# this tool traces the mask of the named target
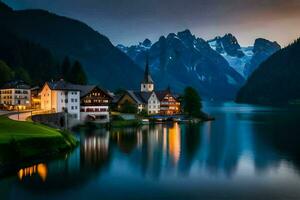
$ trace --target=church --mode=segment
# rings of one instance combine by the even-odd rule
[[[173,115],[181,113],[181,106],[177,96],[173,92],[172,94],[171,90],[169,86],[166,90],[156,91],[155,89],[155,85],[150,73],[149,66],[149,61],[147,56],[144,77],[141,83],[140,91],[127,90],[121,97],[118,102],[118,110],[121,111],[124,106],[131,105],[135,107],[137,112],[139,113],[143,111],[147,112],[148,115]]]

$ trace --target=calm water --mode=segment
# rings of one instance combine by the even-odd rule
[[[136,130],[132,129],[126,129],[110,131],[100,130],[85,130],[77,134],[82,143],[75,151],[67,155],[62,159],[34,165],[16,172],[14,176],[0,180],[0,199],[68,199],[72,200],[81,199],[221,199],[300,199],[300,158],[299,154],[300,150],[300,112],[295,109],[279,109],[241,105],[230,103],[221,103],[219,104],[206,104],[204,109],[218,119],[213,122],[209,122],[197,125],[189,125],[173,124],[142,127]]]

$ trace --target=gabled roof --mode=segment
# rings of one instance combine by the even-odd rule
[[[96,85],[75,85],[80,91],[80,96],[81,98],[86,96],[87,95],[93,90],[97,88],[98,89],[105,93],[108,97],[112,99],[113,98],[108,91]]]
[[[76,88],[76,85],[69,83],[63,80],[58,80],[60,81],[54,81],[46,82],[46,83],[52,91],[53,90],[60,90],[75,91],[80,91],[80,89]]]
[[[25,83],[25,82],[21,80],[18,80],[14,81],[8,82],[1,87],[1,89],[30,89],[30,86]]]
[[[162,101],[165,96],[169,94],[170,95],[176,99],[178,98],[178,95],[177,95],[173,93],[172,92],[169,86],[166,90],[156,91],[155,90],[156,95],[160,102],[161,101]]]
[[[144,92],[136,91],[128,90],[126,91],[129,96],[135,101],[139,104],[147,104],[149,99],[151,96],[153,92]]]
[[[52,90],[57,90],[74,91],[80,91],[80,96],[81,98],[85,96],[90,93],[93,89],[97,88],[103,91],[108,97],[112,98],[108,91],[96,85],[82,85],[69,83],[63,80],[59,80],[61,81],[56,81],[46,82],[46,83],[50,88]]]
[[[80,97],[83,97],[90,93],[95,87],[96,89],[96,85],[73,85],[76,86],[77,89],[80,90]]]

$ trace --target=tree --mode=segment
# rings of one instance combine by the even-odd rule
[[[21,68],[17,68],[15,71],[15,75],[14,78],[20,80],[22,80],[29,84],[33,83],[31,81],[31,79],[29,74],[24,68],[20,67]]]
[[[11,81],[12,78],[13,80],[13,72],[10,67],[7,66],[6,63],[0,60],[0,86],[4,84],[6,82]]]
[[[191,117],[200,117],[201,115],[201,111],[202,107],[201,98],[198,93],[194,88],[190,87],[186,87],[184,91],[183,100],[183,104],[184,112],[190,116]]]
[[[69,80],[69,76],[71,68],[71,64],[70,60],[68,56],[66,56],[63,61],[62,65],[61,66],[61,74],[62,78],[68,81]]]
[[[87,77],[80,62],[79,61],[75,61],[70,71],[69,80],[71,83],[78,84],[86,85],[88,81],[87,82]]]

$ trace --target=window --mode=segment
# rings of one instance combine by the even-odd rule
[[[74,110],[74,106],[71,106],[71,110]]]
[[[74,99],[72,97],[71,102],[74,102]]]

